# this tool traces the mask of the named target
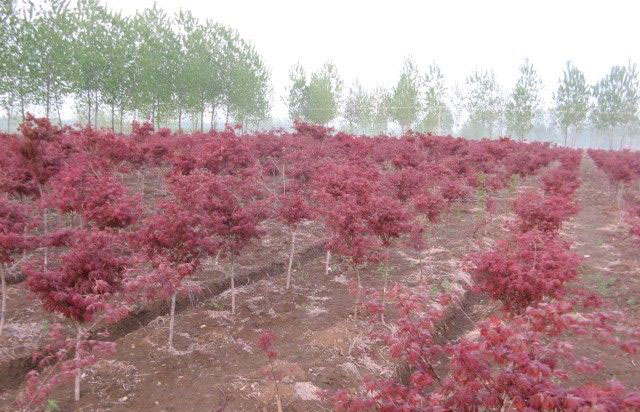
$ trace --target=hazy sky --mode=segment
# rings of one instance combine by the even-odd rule
[[[635,1],[575,1],[551,0],[525,1],[518,0],[504,1],[493,0],[475,1],[450,0],[441,2],[396,0],[392,1],[328,0],[314,2],[286,0],[255,1],[243,0],[210,1],[204,0],[156,0],[159,6],[171,13],[181,7],[204,19],[208,18],[236,28],[243,37],[253,42],[271,71],[274,93],[273,116],[286,116],[286,108],[281,101],[290,65],[300,62],[308,71],[317,69],[329,58],[335,63],[347,87],[356,76],[365,86],[392,86],[396,80],[404,57],[410,54],[422,69],[433,61],[439,64],[450,87],[459,82],[474,68],[493,69],[499,83],[509,88],[515,82],[518,67],[527,56],[538,71],[544,83],[544,97],[549,100],[566,61],[570,59],[585,72],[588,81],[594,82],[606,73],[611,65],[626,64],[629,58],[640,64],[640,5]],[[127,13],[150,6],[154,1],[134,0],[106,0],[107,7]]]

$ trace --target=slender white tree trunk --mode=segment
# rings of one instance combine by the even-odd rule
[[[231,279],[231,296],[232,314],[235,314],[236,310],[235,293],[235,287],[234,266],[234,262],[235,258],[232,254],[231,265],[231,269],[230,273]]]
[[[2,336],[4,326],[5,322],[6,312],[6,283],[5,274],[6,264],[4,267],[0,267],[0,274],[1,292],[2,296],[1,296],[0,319],[0,336]]]
[[[331,254],[330,250],[327,250],[326,256],[325,267],[325,275],[328,276],[329,272],[330,264]]]
[[[81,324],[77,324],[77,335],[75,349],[75,359],[76,363],[80,363],[80,354],[82,335],[82,328]],[[81,376],[82,372],[80,367],[76,364],[76,370],[74,392],[74,397],[75,401],[79,401],[80,397],[80,388]]]
[[[174,292],[171,299],[170,313],[169,334],[169,339],[168,346],[170,351],[173,351],[173,336],[174,332],[175,316],[175,312],[176,298],[177,292]]]
[[[295,231],[292,231],[290,250],[288,266],[287,277],[286,285],[286,289],[290,289],[291,278],[292,266],[295,247],[296,233]]]

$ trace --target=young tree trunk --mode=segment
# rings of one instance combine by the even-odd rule
[[[291,235],[291,241],[289,258],[287,275],[286,286],[287,291],[290,287],[291,279],[291,275],[293,259],[295,247],[296,233],[293,229]]]
[[[330,262],[331,254],[330,250],[327,250],[325,264],[325,276],[328,276],[329,274]]]
[[[286,195],[286,164],[287,163],[283,162],[282,169],[282,173],[283,191],[283,195]]]
[[[111,128],[113,134],[115,131],[115,103],[111,103]]]
[[[234,265],[235,255],[234,257],[232,253],[231,262],[231,298],[232,310],[232,314],[235,314],[236,309],[235,294],[235,286],[234,269]]]
[[[95,127],[97,130],[98,126],[98,116],[99,104],[98,97],[98,93],[96,90],[95,95],[94,114],[94,119]]]
[[[229,108],[227,104],[226,110],[226,114],[225,127],[228,125],[229,121]]]
[[[169,333],[169,337],[168,346],[170,351],[173,351],[173,338],[174,330],[175,318],[175,314],[176,298],[177,292],[174,292],[171,298],[170,314]]]
[[[160,109],[159,111],[160,103],[159,101],[160,100],[156,101],[156,121],[154,126],[156,130],[160,128]]]
[[[210,131],[214,131],[215,130],[214,126],[215,110],[215,106],[212,102],[211,116],[210,123]]]
[[[91,120],[92,116],[91,117],[92,111],[92,102],[91,95],[90,91],[87,92],[88,110],[88,121],[87,123],[90,128],[92,124]]]
[[[178,133],[180,134],[182,131],[182,109],[181,104],[180,107],[178,109]]]
[[[623,225],[624,219],[623,200],[624,184],[620,183],[618,183],[619,188],[616,190],[617,194],[617,201],[619,220],[619,225]]]
[[[61,107],[60,96],[58,95],[56,95],[55,100],[57,117],[59,126],[62,127],[62,123],[60,105]]]
[[[43,212],[43,230],[45,238],[47,237],[48,233],[48,216],[47,209],[46,206]],[[43,252],[43,270],[47,272],[48,266],[48,248],[49,247],[45,246]],[[42,185],[39,185],[39,189],[40,199],[43,199],[43,190]]]
[[[200,112],[200,132],[202,133],[204,129],[203,130],[204,114],[204,103]]]
[[[80,354],[82,335],[82,328],[81,324],[77,324],[77,335],[75,347],[75,359],[76,363],[80,363]],[[76,365],[76,369],[74,391],[74,398],[76,402],[80,400],[80,388],[81,374],[82,372],[80,367]]]
[[[354,316],[357,320],[358,315],[361,296],[361,280],[359,272],[356,267],[357,284],[356,303],[354,306]]]
[[[5,322],[6,314],[6,282],[5,275],[6,265],[2,265],[5,267],[0,267],[0,279],[1,293],[0,316],[0,337],[2,334]]]
[[[24,95],[22,94],[20,94],[21,109],[22,121],[23,123],[25,120],[25,104]]]
[[[49,119],[50,109],[50,85],[51,81],[50,76],[47,76],[46,86],[45,99],[46,100],[45,105],[45,117]]]
[[[11,111],[9,107],[8,106],[6,110],[7,114],[7,133],[11,133],[10,127],[11,121]]]
[[[389,266],[388,262],[389,260],[389,252],[388,250],[389,249],[385,250],[384,264],[384,268],[383,275],[384,279],[382,299],[382,307],[381,318],[383,319],[384,315],[386,296],[386,295],[388,288],[388,284],[389,272],[388,274]]]
[[[613,131],[611,130],[609,130],[609,150],[612,150],[613,148]]]
[[[120,127],[119,125],[120,133],[124,132],[123,131],[123,107],[121,104],[120,109]]]

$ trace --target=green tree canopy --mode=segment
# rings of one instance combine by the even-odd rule
[[[524,140],[533,127],[533,122],[541,105],[540,98],[540,91],[542,83],[532,64],[526,59],[519,69],[520,75],[508,101],[505,108],[505,114],[508,130],[515,134],[519,139]]]
[[[391,97],[390,114],[392,119],[396,121],[401,127],[403,132],[411,126],[415,122],[418,117],[421,107],[419,99],[420,87],[420,81],[417,67],[411,58],[406,58],[398,81],[392,92]]]
[[[564,135],[564,144],[567,145],[567,140],[569,128],[573,126],[575,133],[583,125],[587,118],[589,107],[590,88],[585,79],[584,73],[574,66],[571,62],[567,62],[557,89],[553,96],[555,104],[554,111],[557,121]]]

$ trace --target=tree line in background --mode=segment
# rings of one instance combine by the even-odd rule
[[[380,87],[368,91],[357,81],[343,94],[343,84],[334,65],[329,62],[308,77],[300,64],[292,67],[289,74],[290,83],[283,100],[288,105],[290,118],[322,124],[327,124],[342,116],[347,130],[354,133],[386,133],[390,122],[399,125],[402,132],[410,129],[438,134],[448,134],[454,130],[467,137],[509,135],[524,140],[539,130],[538,136],[560,133],[563,145],[575,145],[578,135],[588,129],[607,137],[610,149],[618,145],[614,138],[619,138],[619,148],[631,144],[632,136],[637,135],[640,129],[638,110],[640,96],[637,66],[630,62],[625,66],[613,66],[608,74],[594,85],[588,84],[582,71],[568,61],[553,97],[553,105],[549,109],[544,107],[541,97],[542,82],[532,64],[526,59],[519,69],[519,76],[513,88],[508,93],[498,84],[492,71],[474,70],[465,80],[464,84],[448,90],[442,72],[437,64],[433,63],[422,73],[414,61],[407,57],[396,84],[390,90]]]
[[[62,123],[61,112],[66,98],[73,98],[79,122],[97,126],[99,114],[107,117],[112,129],[122,129],[123,117],[149,119],[155,127],[166,126],[182,129],[188,120],[191,130],[203,129],[206,117],[210,116],[210,126],[214,128],[216,116],[224,116],[226,120],[245,125],[262,120],[269,115],[269,74],[261,58],[252,45],[240,37],[234,29],[209,21],[200,21],[188,11],[180,11],[174,16],[170,16],[155,5],[128,17],[113,12],[95,0],[79,0],[71,7],[68,0],[47,0],[37,6],[30,2],[0,0],[0,96],[0,103],[5,112],[8,130],[12,120],[24,121],[27,108],[35,106],[43,108],[45,116]]]
[[[79,123],[122,130],[125,120],[147,119],[156,127],[197,130],[215,129],[217,120],[257,127],[270,118],[270,75],[257,50],[233,29],[209,20],[201,22],[188,11],[180,11],[172,17],[155,5],[128,17],[107,9],[96,0],[79,0],[71,7],[68,0],[46,0],[37,7],[30,1],[0,0],[0,89],[0,99],[8,130],[23,120],[27,111],[39,107],[45,116],[63,123],[61,113],[66,101],[72,101]],[[614,66],[597,84],[588,84],[582,71],[568,61],[555,91],[551,107],[544,107],[541,96],[542,83],[533,65],[526,59],[520,67],[516,84],[508,91],[499,85],[492,71],[475,69],[462,84],[449,88],[440,67],[434,63],[422,70],[411,58],[406,58],[394,87],[368,90],[356,80],[346,89],[335,64],[329,62],[310,74],[299,63],[290,69],[288,86],[283,97],[290,119],[337,126],[353,133],[370,134],[387,133],[396,129],[442,134],[455,133],[472,138],[507,134],[520,139],[545,139],[559,134],[559,143],[573,146],[581,135],[595,136],[601,146],[618,147],[630,146],[634,137],[640,133],[638,110],[640,95],[637,66],[630,62],[624,66]]]

